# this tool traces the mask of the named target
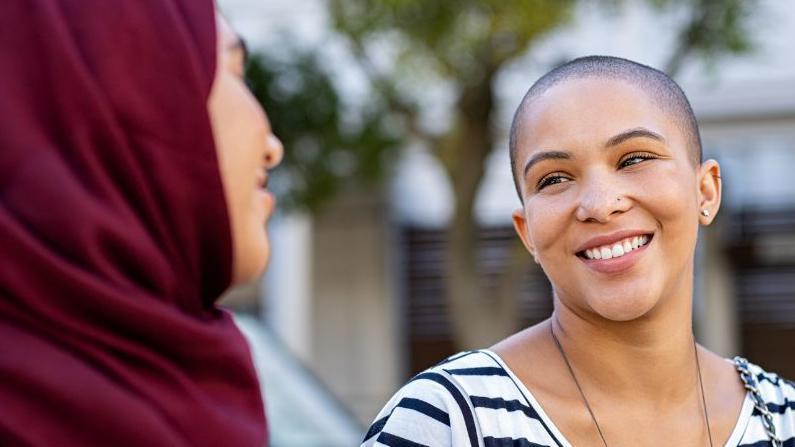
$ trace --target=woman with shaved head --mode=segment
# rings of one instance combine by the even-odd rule
[[[710,225],[721,205],[720,166],[713,160],[702,161],[699,131],[689,103],[679,86],[664,73],[644,65],[614,57],[591,56],[574,60],[545,74],[529,90],[515,114],[510,137],[511,166],[522,208],[513,213],[514,226],[524,245],[544,271],[553,288],[554,310],[550,318],[486,349],[458,354],[413,378],[388,402],[365,436],[363,446],[778,446],[795,444],[795,385],[741,358],[723,359],[695,342],[692,327],[694,257],[699,227]]]

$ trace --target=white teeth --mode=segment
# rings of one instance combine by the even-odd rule
[[[612,257],[619,257],[624,255],[624,252],[622,244],[616,244],[612,246]]]
[[[642,246],[646,245],[649,241],[649,237],[645,235],[628,238],[610,245],[608,245],[586,249],[584,253],[587,259],[608,259],[620,257]]]

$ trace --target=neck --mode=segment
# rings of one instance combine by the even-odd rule
[[[691,317],[690,293],[670,299],[665,305],[668,309],[658,309],[641,318],[628,322],[609,321],[602,318],[578,314],[556,300],[556,308],[551,321],[554,332],[580,381],[591,382],[591,388],[606,390],[617,397],[628,396],[645,396],[647,401],[662,403],[668,402],[673,403],[690,399],[697,379]]]

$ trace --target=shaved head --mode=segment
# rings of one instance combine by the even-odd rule
[[[589,56],[576,59],[555,68],[540,78],[531,86],[518,107],[513,119],[510,132],[509,147],[512,173],[519,198],[523,201],[520,184],[521,174],[517,168],[518,139],[528,111],[541,96],[551,88],[567,81],[589,78],[599,78],[627,82],[645,92],[678,126],[685,136],[694,166],[700,165],[702,157],[701,139],[696,119],[689,101],[678,84],[663,72],[648,66],[622,58],[607,56]]]

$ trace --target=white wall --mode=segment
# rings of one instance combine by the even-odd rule
[[[269,235],[271,246],[271,261],[262,283],[262,317],[271,329],[302,362],[307,363],[311,361],[313,349],[312,341],[313,271],[311,263],[313,252],[311,241],[313,228],[311,218],[302,214],[294,214],[286,215],[279,213],[274,216],[269,226]]]

